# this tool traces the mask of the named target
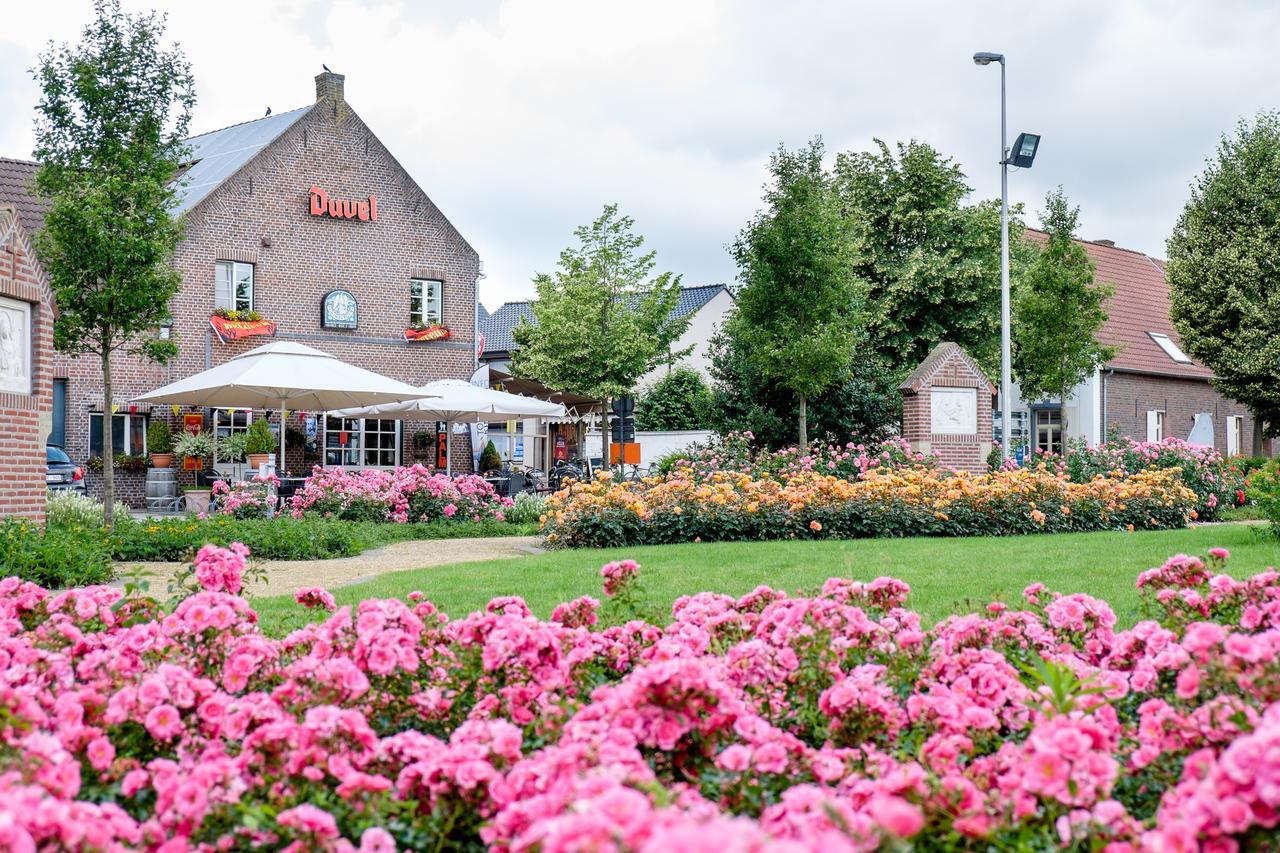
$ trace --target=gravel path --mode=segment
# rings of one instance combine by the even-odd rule
[[[253,585],[247,592],[254,596],[291,595],[298,587],[319,586],[332,589],[387,573],[454,563],[521,557],[537,552],[537,537],[513,537],[465,538],[441,540],[422,540],[398,542],[351,557],[322,560],[265,561],[267,582]],[[182,567],[182,563],[160,562],[138,563],[117,563],[117,573],[124,573],[138,565],[151,577],[152,594],[163,594],[169,577]]]

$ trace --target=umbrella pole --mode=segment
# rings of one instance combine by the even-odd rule
[[[451,476],[451,433],[452,421],[446,421],[446,429],[444,439],[446,443],[446,472],[447,476]]]
[[[286,428],[285,419],[286,415],[285,402],[286,401],[282,400],[280,410],[280,464],[277,476],[287,473],[285,462],[286,454]]]

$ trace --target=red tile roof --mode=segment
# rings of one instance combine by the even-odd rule
[[[34,180],[39,164],[29,161],[0,157],[0,204],[15,208],[23,229],[29,234],[34,234],[42,228],[45,212],[48,206],[48,202],[34,194]]]
[[[1149,332],[1167,335],[1181,346],[1180,338],[1172,327],[1168,286],[1164,276],[1164,261],[1139,252],[1110,245],[1108,241],[1079,241],[1095,265],[1095,280],[1114,284],[1115,293],[1108,305],[1108,318],[1097,336],[1102,343],[1120,347],[1120,351],[1108,366],[1117,370],[1190,378],[1208,379],[1214,374],[1198,362],[1188,364],[1175,361],[1150,337]],[[1024,233],[1031,240],[1042,242],[1047,238],[1042,231],[1027,229]]]

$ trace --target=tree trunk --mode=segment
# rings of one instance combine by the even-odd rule
[[[1059,397],[1060,401],[1060,413],[1062,446],[1062,451],[1065,456],[1067,449],[1068,427],[1067,408],[1066,404],[1069,389],[1063,389],[1060,393]]]
[[[609,408],[610,402],[608,398],[601,398],[602,410],[601,428],[602,456],[602,467],[606,469],[610,468],[610,457],[609,453],[610,443],[610,435]]]
[[[1263,456],[1263,442],[1264,424],[1263,419],[1254,414],[1253,421],[1251,456],[1258,457]]]
[[[802,455],[808,446],[807,413],[807,398],[802,392],[799,396],[798,431],[798,445],[801,451]]]
[[[112,380],[110,360],[110,351],[103,353],[102,360],[103,390],[103,410],[102,437],[104,525],[109,529],[113,526],[114,487],[114,413],[112,407]]]

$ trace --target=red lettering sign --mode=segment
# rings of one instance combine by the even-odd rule
[[[360,221],[377,221],[377,196],[370,196],[364,200],[343,200],[330,197],[326,191],[316,186],[310,187],[309,213],[313,216],[325,216],[341,219],[356,219]]]

